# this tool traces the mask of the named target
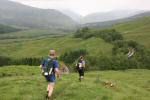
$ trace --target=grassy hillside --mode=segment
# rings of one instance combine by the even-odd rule
[[[109,31],[108,29],[101,31],[103,30],[86,29],[83,28],[80,33],[80,30],[76,31],[79,35],[79,37],[75,37],[71,34],[66,35],[64,32],[59,32],[58,30],[53,32],[53,30],[38,30],[24,31],[15,33],[7,34],[2,34],[1,36],[2,40],[0,40],[0,45],[1,47],[0,52],[0,56],[6,56],[13,59],[17,58],[18,59],[22,58],[43,57],[47,56],[48,54],[49,49],[54,49],[58,51],[58,55],[60,55],[61,60],[65,61],[66,64],[69,60],[72,62],[69,62],[72,63],[76,60],[79,55],[74,54],[77,56],[72,61],[69,59],[73,59],[73,54],[67,58],[67,60],[64,59],[66,56],[63,58],[62,54],[81,49],[85,49],[89,54],[88,53],[87,59],[88,65],[92,65],[93,66],[88,68],[91,69],[101,69],[99,70],[106,69],[123,69],[132,68],[132,66],[134,66],[133,68],[148,68],[149,70],[149,62],[150,58],[149,53],[143,46],[139,45],[141,44],[145,45],[149,50],[149,24],[148,17],[147,19],[143,19],[122,24],[113,27],[123,35],[125,39],[123,39],[121,35],[117,32],[115,30],[111,30]],[[136,49],[137,53],[133,56],[131,60],[128,60],[127,55],[129,46],[134,46],[132,47]],[[117,40],[122,40],[117,42],[114,46],[113,42]],[[128,41],[130,42],[125,42],[125,40],[133,40],[137,42]],[[6,65],[10,64],[9,62],[8,63],[4,63],[1,65]],[[85,37],[87,38],[83,38],[82,39],[82,35]],[[144,34],[142,30],[142,28],[145,32]],[[14,62],[16,61],[12,61],[10,62]],[[25,63],[21,63],[19,64],[23,64]],[[140,32],[142,33],[137,33]],[[121,43],[121,48],[120,46]],[[99,66],[101,67],[96,67]]]
[[[104,42],[105,41],[99,38],[92,38],[87,40],[83,40],[78,38],[73,38],[72,35],[65,36],[65,37],[60,35],[60,33],[57,37],[55,33],[54,37],[51,35],[47,35],[46,37],[38,39],[32,39],[25,41],[27,40],[23,40],[22,39],[23,38],[16,39],[5,39],[0,41],[0,47],[1,45],[0,54],[2,56],[6,56],[18,58],[23,57],[38,57],[45,56],[48,54],[48,50],[54,48],[52,49],[56,49],[58,52],[58,54],[61,54],[65,52],[73,50],[82,49],[82,48],[87,49],[87,50],[90,54],[91,55],[95,55],[93,56],[104,54],[110,54],[111,52],[112,45],[108,43]],[[21,39],[19,42],[18,40],[20,39]],[[15,32],[14,34],[16,34]]]
[[[60,55],[64,53],[65,52],[78,49],[87,49],[90,55],[96,56],[105,55],[109,55],[111,54],[111,50],[113,46],[112,44],[108,43],[106,43],[103,39],[97,38],[94,37],[86,40],[81,39],[77,38],[73,38],[73,36],[71,35],[67,35],[66,37],[66,33],[61,31],[62,30],[55,30],[49,29],[51,30],[33,30],[17,32],[4,34],[0,34],[0,47],[1,45],[0,51],[0,55],[2,56],[6,56],[14,58],[31,57],[37,57],[46,56],[48,52],[48,50],[52,48],[57,50],[59,54]],[[127,23],[115,25],[113,28],[114,28],[118,31],[124,36],[125,40],[133,40],[139,43],[144,45],[148,48],[150,48],[149,44],[150,42],[150,17],[147,17],[141,20],[133,21]]]
[[[0,24],[0,34],[8,33],[13,32],[21,31],[21,29],[18,29],[13,27]]]
[[[33,29],[31,30],[26,30],[18,32],[14,32],[10,33],[0,34],[0,40],[1,38],[0,42],[3,42],[4,40],[9,42],[13,42],[11,40],[17,41],[27,39],[31,39],[29,40],[35,39],[44,38],[48,36],[52,37],[63,36],[68,33],[63,31],[64,30],[58,29],[42,29],[44,30],[40,29]]]
[[[141,69],[141,70],[137,69],[137,70],[115,71],[105,71],[87,72],[85,73],[85,77],[84,81],[80,82],[78,80],[78,74],[76,73],[72,73],[68,75],[63,75],[61,80],[57,80],[57,84],[53,95],[53,100],[149,100],[150,96],[150,78],[149,80],[150,75],[150,71]],[[47,85],[47,83],[44,78],[45,77],[41,76],[39,68],[35,66],[36,67],[24,66],[7,66],[0,68],[0,99],[3,100],[44,100],[46,92],[45,90]],[[114,85],[114,87],[106,86],[102,83],[107,81],[111,81]]]
[[[139,43],[144,45],[148,48],[150,48],[150,44],[149,46],[150,42],[150,17],[146,17],[135,21],[131,21],[126,23],[119,24],[114,26],[115,29],[117,29],[117,31],[121,32],[126,40],[133,40],[138,42]]]

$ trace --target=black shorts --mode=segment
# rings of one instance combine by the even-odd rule
[[[84,68],[82,67],[80,68],[78,68],[79,76],[84,76]]]

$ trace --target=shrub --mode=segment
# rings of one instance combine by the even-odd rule
[[[103,30],[94,31],[96,32],[94,33],[96,37],[99,37],[103,39],[107,42],[111,42],[119,40],[122,40],[123,39],[122,35],[118,33],[115,29],[107,29]]]
[[[11,61],[11,59],[7,57],[1,56],[0,57],[0,66],[9,65]]]
[[[93,37],[98,37],[103,39],[107,42],[112,42],[118,40],[122,40],[123,39],[122,35],[118,33],[115,29],[111,29],[97,30],[90,30],[90,29],[86,27],[87,28],[84,28],[80,29],[75,32],[74,37],[77,38],[87,39]]]
[[[6,33],[13,32],[21,31],[21,29],[18,29],[10,26],[2,25],[0,23],[0,34]]]
[[[89,29],[86,27],[85,28],[79,29],[74,33],[74,37],[77,38],[83,38],[85,36]]]
[[[12,64],[17,65],[25,65],[36,66],[41,64],[42,58],[22,58],[20,59],[16,59],[12,61]]]
[[[81,55],[85,56],[86,55],[89,53],[84,49],[79,49],[81,50],[78,50],[67,52],[60,56],[60,60],[64,61],[66,63],[71,64]]]

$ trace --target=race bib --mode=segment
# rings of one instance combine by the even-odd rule
[[[79,67],[82,67],[82,63],[79,63]]]

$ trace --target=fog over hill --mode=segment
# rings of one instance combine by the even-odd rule
[[[130,9],[125,9],[127,10],[115,10],[107,12],[102,12],[92,13],[88,15],[84,16],[82,16],[78,14],[73,12],[74,11],[68,10],[60,10],[60,11],[71,18],[75,21],[79,23],[80,24],[92,23],[101,22],[111,21],[118,20],[134,16],[138,14],[140,14],[148,11],[144,10]]]
[[[144,10],[131,9],[119,10],[113,10],[108,12],[104,12],[92,13],[84,17],[78,14],[70,9],[61,9],[63,10],[57,9],[59,10],[51,9],[47,9],[37,8],[29,6],[19,3],[8,0],[0,0],[0,24],[8,25],[17,27],[26,28],[66,28],[68,29],[77,26],[77,24],[86,24],[93,23],[97,25],[97,23],[102,22],[101,25],[106,26],[116,22],[116,20],[118,20],[126,18],[145,12]],[[106,22],[107,20],[107,23],[104,22]],[[100,25],[99,23],[98,25]],[[114,21],[115,19],[115,22]],[[111,20],[111,23],[110,22]]]
[[[18,3],[7,0],[0,0],[0,24],[11,25],[19,27],[28,28],[53,28],[53,27],[57,28],[71,27],[75,25],[76,25],[75,21],[74,21],[69,17],[59,11],[52,9],[41,9],[28,6]]]
[[[138,14],[145,11],[140,10],[127,9],[125,9],[127,10],[115,10],[107,12],[103,12],[93,13],[86,16],[81,19],[81,23],[89,23],[98,22],[109,21],[119,19],[128,17]]]
[[[116,24],[120,23],[124,23],[125,22],[137,20],[145,17],[150,17],[150,11],[145,11],[147,12],[142,12],[138,14],[128,17],[114,20],[109,21],[97,22],[83,24],[82,27],[86,27],[85,26],[90,27],[94,27],[97,28],[95,27],[100,28],[104,28],[109,27]]]
[[[59,11],[63,12],[62,13],[68,16],[74,20],[75,21],[79,23],[80,23],[80,20],[84,17],[79,14],[73,11],[65,9],[63,9]]]

